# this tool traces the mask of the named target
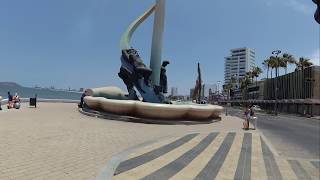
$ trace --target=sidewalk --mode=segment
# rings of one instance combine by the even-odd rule
[[[319,172],[319,161],[303,160],[288,160],[280,157],[272,153],[269,147],[264,139],[260,137],[259,133],[247,133],[240,132],[236,133],[232,132],[226,133],[211,132],[213,133],[190,134],[180,137],[173,137],[166,140],[143,147],[127,154],[116,167],[109,166],[108,168],[116,170],[111,175],[107,173],[97,179],[110,179],[114,173],[113,179],[117,180],[134,179],[152,180],[169,179],[259,179],[318,179],[320,175]]]
[[[20,110],[11,110],[0,113],[0,179],[95,179],[101,172],[101,170],[112,157],[114,155],[132,146],[164,137],[175,136],[182,136],[189,133],[230,132],[242,132],[241,123],[237,117],[222,117],[222,121],[210,124],[190,125],[164,125],[133,123],[108,120],[85,116],[79,113],[76,104],[50,103],[39,103],[38,108],[28,108],[24,104]]]

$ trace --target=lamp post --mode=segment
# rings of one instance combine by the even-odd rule
[[[277,79],[278,81],[277,74],[277,68],[276,66],[276,71],[275,86],[275,103],[274,107],[275,115],[279,114],[278,113],[277,110],[277,102],[278,98],[277,94],[278,92],[277,81],[278,83]],[[276,59],[278,62],[278,56],[281,52],[281,50],[280,50],[271,51],[273,52],[271,53],[276,55]]]
[[[221,81],[217,81],[217,86],[218,84],[217,90],[219,96],[220,90],[220,85]]]

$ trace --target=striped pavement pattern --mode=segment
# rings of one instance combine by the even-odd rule
[[[198,133],[190,134],[180,137],[174,137],[142,148],[128,155],[126,159],[121,162],[115,170],[113,179],[119,180],[124,179],[160,180],[167,179],[197,179],[201,180],[212,179],[226,179],[248,180],[252,179],[271,180],[293,179],[319,180],[320,174],[320,160],[288,160],[280,157],[273,154],[268,145],[258,133],[228,132],[213,132],[208,134]]]

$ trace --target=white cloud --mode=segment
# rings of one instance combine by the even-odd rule
[[[310,58],[311,62],[315,65],[320,65],[320,49],[315,50],[311,55]]]
[[[315,10],[315,8],[314,4],[311,0],[307,1],[310,3],[306,3],[306,0],[287,0],[283,1],[273,0],[262,0],[266,5],[270,7],[273,6],[280,6],[278,5],[289,8],[297,12],[302,13],[308,15],[313,14]]]
[[[307,2],[310,2],[310,5],[309,4],[307,4],[306,5],[305,0],[304,1],[300,0],[288,0],[285,2],[287,2],[286,4],[287,6],[292,8],[293,10],[306,14],[311,14],[313,13],[315,8],[312,7],[314,6],[310,6],[312,5],[314,5],[311,1],[311,0]]]

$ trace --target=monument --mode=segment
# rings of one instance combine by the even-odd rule
[[[131,116],[141,118],[163,119],[170,120],[180,120],[182,119],[200,121],[219,116],[223,109],[222,107],[213,105],[199,105],[191,103],[178,104],[174,102],[168,102],[164,97],[164,93],[167,93],[167,84],[166,67],[169,63],[169,61],[165,61],[161,62],[162,56],[163,37],[165,13],[165,0],[156,0],[156,3],[132,23],[123,34],[120,41],[121,55],[121,66],[118,75],[127,87],[127,93],[116,87],[107,87],[91,89],[86,89],[86,97],[84,97],[84,101],[87,107],[91,109],[122,116]],[[134,32],[139,26],[143,22],[149,17],[154,12],[154,21],[150,63],[150,67],[147,67],[144,63],[137,50],[130,45],[130,42]]]

